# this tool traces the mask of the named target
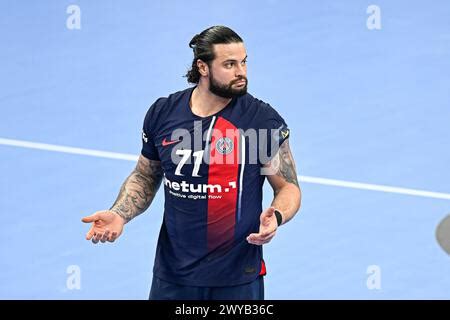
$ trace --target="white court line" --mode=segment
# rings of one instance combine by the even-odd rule
[[[334,186],[357,189],[376,191],[401,194],[408,195],[426,197],[433,198],[450,200],[450,194],[446,193],[441,193],[422,190],[404,188],[381,185],[370,184],[347,181],[338,180],[305,176],[298,176],[299,180],[303,182],[310,183],[325,185]]]
[[[422,190],[403,188],[381,185],[370,184],[347,181],[322,178],[306,176],[297,176],[301,182],[349,188],[400,194],[424,197],[440,199],[450,200],[450,194],[446,193],[441,193]],[[28,148],[51,151],[84,155],[90,156],[124,160],[133,161],[137,161],[138,157],[137,155],[127,154],[86,149],[63,146],[32,142],[20,140],[16,140],[0,138],[0,145],[4,145]]]
[[[63,146],[32,142],[20,140],[16,140],[0,138],[0,145],[6,145],[11,146],[28,148],[51,151],[84,155],[90,156],[107,158],[124,160],[137,161],[138,156],[129,154],[101,151],[89,149],[76,148],[72,147]]]

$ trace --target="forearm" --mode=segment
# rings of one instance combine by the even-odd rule
[[[282,222],[283,224],[292,219],[299,209],[301,204],[301,190],[298,181],[295,164],[289,145],[289,141],[285,140],[281,146],[277,154],[274,162],[270,162],[267,166],[272,167],[273,174],[268,176],[268,179],[274,191],[274,198],[271,205],[282,213]]]
[[[136,168],[123,183],[117,198],[110,210],[115,212],[123,218],[127,222],[128,222],[145,211],[149,207],[152,202],[161,183],[162,178],[162,174],[157,166],[148,161],[145,165],[147,166],[146,170],[149,170],[150,174],[144,173],[140,167],[143,164],[139,162]]]
[[[274,198],[271,205],[276,209],[278,209],[282,214],[282,224],[286,223],[293,218],[298,211],[300,207],[301,203],[301,192],[300,188],[296,185],[290,183],[284,186],[278,190],[274,194]]]

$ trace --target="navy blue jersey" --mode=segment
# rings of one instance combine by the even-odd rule
[[[231,286],[253,281],[264,271],[262,247],[248,243],[245,238],[251,233],[258,232],[262,207],[262,189],[265,177],[261,172],[262,166],[276,153],[278,148],[290,134],[284,119],[268,104],[248,94],[232,99],[230,103],[216,114],[203,118],[192,113],[189,102],[194,87],[157,100],[149,109],[144,120],[142,155],[148,159],[161,161],[164,174],[163,181],[165,196],[164,215],[157,246],[153,275],[169,282],[193,286]]]

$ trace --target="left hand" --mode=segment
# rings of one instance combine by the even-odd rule
[[[260,218],[260,222],[259,233],[253,233],[249,235],[246,239],[251,244],[258,245],[262,245],[270,242],[275,235],[278,227],[276,216],[274,215],[275,209],[274,207],[270,207],[261,213]]]

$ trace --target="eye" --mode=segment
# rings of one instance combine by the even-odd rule
[[[243,66],[247,64],[247,60],[243,60],[241,63],[242,67]]]
[[[234,62],[229,62],[225,63],[225,68],[229,68],[228,69],[232,67],[234,64]]]

